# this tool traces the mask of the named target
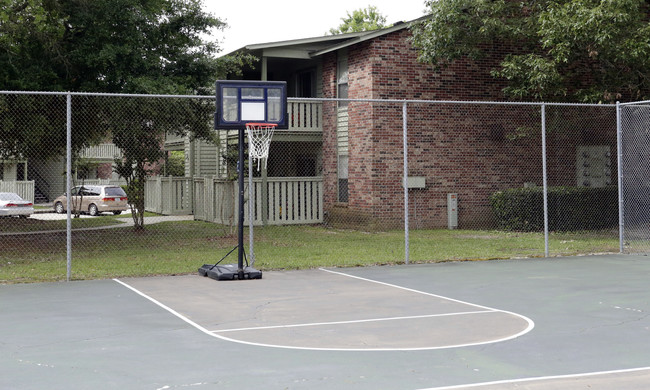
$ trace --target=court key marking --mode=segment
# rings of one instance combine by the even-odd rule
[[[366,319],[362,320],[296,324],[273,326],[218,330],[212,331],[199,324],[143,292],[118,279],[113,280],[153,303],[209,336],[228,341],[248,345],[278,348],[304,350],[340,351],[405,351],[426,350],[447,349],[488,344],[511,340],[519,337],[531,331],[534,327],[534,323],[531,319],[519,314],[442,296],[392,284],[352,275],[341,272],[319,268],[321,271],[403,290],[467,305],[482,309],[480,311],[437,314],[401,317]],[[475,314],[488,314],[491,313],[505,313],[523,319],[527,324],[525,329],[510,336],[497,339],[476,342],[438,346],[407,348],[336,348],[291,346],[253,342],[226,337],[220,333],[241,331],[275,329],[329,325],[339,325],[369,322],[391,321]]]

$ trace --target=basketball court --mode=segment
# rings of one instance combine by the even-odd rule
[[[568,388],[611,389],[644,389],[650,381],[650,295],[647,288],[650,265],[646,256],[619,255],[338,269],[264,272],[263,279],[220,281],[196,275],[0,286],[0,345],[0,388],[41,389],[97,388],[132,389],[230,388],[245,389],[545,389]]]

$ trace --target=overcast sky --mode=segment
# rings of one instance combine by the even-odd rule
[[[322,36],[332,28],[339,26],[343,17],[357,9],[364,9],[373,4],[387,19],[388,25],[401,21],[408,21],[424,15],[425,5],[423,0],[328,0],[322,1],[306,0],[204,0],[205,9],[228,23],[229,27],[224,31],[214,35],[221,43],[221,55],[229,53],[246,45],[252,44]]]

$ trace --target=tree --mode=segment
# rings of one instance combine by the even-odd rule
[[[73,155],[73,163],[74,175],[76,178],[81,180],[80,186],[83,187],[86,179],[88,179],[91,173],[96,170],[99,164],[89,159],[77,155]],[[71,199],[73,209],[75,218],[79,218],[82,211],[81,208],[85,191],[79,191],[78,196]],[[77,186],[78,182],[73,177],[73,186]]]
[[[498,45],[513,51],[502,59],[498,67],[492,70],[492,76],[506,80],[508,84],[504,91],[509,98],[544,100],[569,100],[579,102],[611,102],[621,99],[647,99],[650,95],[650,25],[648,19],[648,2],[641,0],[526,0],[522,1],[500,0],[428,0],[427,5],[431,10],[431,17],[413,28],[413,43],[420,51],[420,60],[442,68],[463,57],[475,59],[485,55],[488,48]]]
[[[217,44],[206,39],[213,31],[225,28],[225,23],[216,17],[202,11],[202,0],[114,0],[92,1],[66,0],[0,0],[0,85],[0,89],[20,90],[213,95],[214,80],[239,70],[244,63],[250,62],[251,56],[216,58],[219,48]],[[156,105],[136,99],[125,98],[108,101],[104,97],[74,97],[72,120],[75,128],[84,131],[73,131],[73,155],[87,146],[112,138],[113,143],[122,149],[123,158],[116,162],[117,173],[128,181],[137,229],[143,228],[144,198],[144,183],[154,164],[163,158],[162,139],[166,132],[212,140],[213,134],[209,131],[213,108],[206,109],[206,102],[185,100]],[[63,155],[66,148],[65,96],[0,96],[0,157],[46,159]]]
[[[165,157],[164,145],[165,134],[169,133],[174,135],[215,141],[211,123],[214,107],[213,101],[194,99],[158,99],[134,97],[117,99],[102,111],[102,116],[112,135],[113,143],[122,151],[122,156],[115,159],[115,172],[126,180],[128,196],[136,231],[144,229],[145,195],[145,182],[155,168]]]
[[[329,30],[329,33],[333,35],[348,33],[374,30],[384,28],[386,25],[386,17],[379,12],[375,6],[369,6],[365,9],[358,9],[352,12],[352,15],[348,10],[347,17],[341,18],[342,22],[337,28],[333,28]]]
[[[201,0],[115,0],[93,1],[63,0],[0,0],[0,90],[25,91],[52,91],[181,94],[213,94],[214,80],[236,71],[251,60],[250,56],[215,57],[220,50],[216,43],[205,40],[213,31],[225,28],[225,22],[201,10]],[[63,155],[65,151],[65,97],[0,95],[0,156],[46,159]],[[75,98],[73,104],[73,121],[79,129],[82,122],[85,134],[73,133],[73,153],[106,138],[107,133],[102,125],[94,122],[97,99]]]
[[[185,155],[183,151],[168,151],[165,162],[165,167],[166,175],[170,176],[174,176],[181,177],[185,176]]]
[[[60,44],[65,30],[64,21],[56,10],[56,6],[53,1],[33,0],[0,0],[0,88],[4,90],[40,90],[44,86],[48,86],[47,90],[52,90],[60,87],[55,73],[52,68],[53,60],[59,57]]]

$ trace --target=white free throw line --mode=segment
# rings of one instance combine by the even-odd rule
[[[457,389],[474,388],[504,384],[513,384],[537,381],[542,381],[558,379],[566,379],[605,375],[629,373],[643,371],[650,371],[650,367],[642,367],[638,368],[624,369],[619,370],[603,371],[585,373],[538,377],[514,379],[479,383],[462,385],[447,386],[422,389],[419,390],[450,390]]]
[[[365,319],[361,320],[339,321],[315,323],[310,323],[285,325],[254,327],[229,329],[217,330],[211,331],[217,333],[255,330],[260,330],[284,328],[304,327],[315,326],[349,324],[371,322],[391,321],[402,320],[426,318],[441,317],[475,314],[494,313],[501,313],[493,310],[483,310],[481,311],[455,312],[449,313],[411,316]]]
[[[442,299],[467,305],[490,311],[494,311],[509,314],[520,318],[526,321],[529,325],[525,329],[518,333],[503,339],[492,341],[493,342],[501,342],[517,338],[531,331],[534,327],[534,322],[527,317],[517,313],[493,308],[481,305],[475,304],[439,295],[425,292],[397,285],[379,281],[348,274],[342,272],[334,271],[323,268],[318,268],[320,270],[334,274],[378,284],[416,293]]]

